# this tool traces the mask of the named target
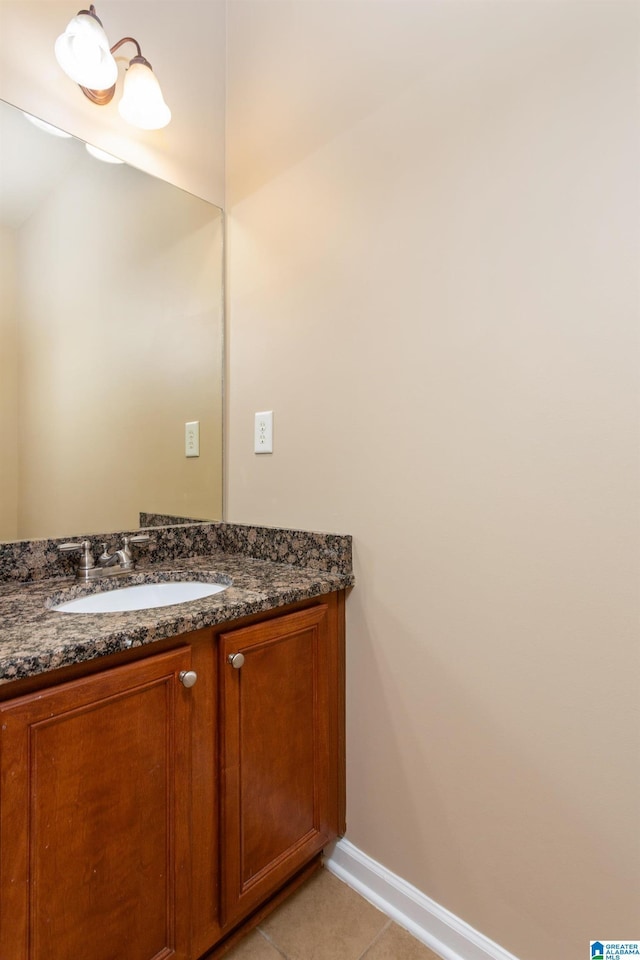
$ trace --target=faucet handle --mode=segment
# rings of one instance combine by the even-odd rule
[[[84,541],[80,542],[66,542],[58,545],[58,550],[62,552],[71,552],[77,550],[84,549],[86,545],[90,541]]]
[[[90,541],[86,539],[78,542],[68,542],[58,545],[59,552],[71,552],[77,550],[82,550],[82,555],[79,566],[79,571],[86,571],[94,567],[94,560],[91,551],[91,545]]]
[[[124,535],[122,548],[117,553],[120,558],[120,564],[123,569],[133,569],[134,563],[131,545],[139,543],[145,543],[155,539],[150,536],[145,534],[125,536]]]

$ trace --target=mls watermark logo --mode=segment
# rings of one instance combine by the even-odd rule
[[[635,957],[640,960],[640,940],[630,941],[597,941],[590,941],[590,960],[624,960]]]

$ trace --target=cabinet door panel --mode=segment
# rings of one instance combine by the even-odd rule
[[[245,914],[326,844],[330,838],[327,827],[329,800],[329,655],[327,606],[319,606],[220,636],[223,713],[222,746],[222,823],[223,921],[228,925]],[[228,658],[238,653],[244,654],[244,665],[235,670]]]
[[[184,917],[189,890],[184,885],[188,855],[187,808],[189,773],[189,692],[177,681],[177,673],[191,665],[188,647],[22,698],[0,707],[0,751],[1,793],[0,940],[5,960],[70,960],[164,960],[188,957],[188,926]]]

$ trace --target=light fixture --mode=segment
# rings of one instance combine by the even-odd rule
[[[49,123],[27,113],[22,111],[24,117],[32,124],[39,129],[51,135],[61,138],[72,138],[72,135]]]
[[[87,152],[94,158],[110,164],[123,164],[124,161],[86,142],[85,147]]]
[[[109,103],[114,96],[118,70],[113,54],[125,43],[134,43],[137,53],[130,62],[125,75],[123,96],[118,106],[119,113],[125,121],[137,127],[150,130],[159,129],[167,125],[171,118],[171,113],[163,98],[160,87],[149,62],[143,57],[138,41],[131,37],[125,37],[110,47],[105,32],[92,4],[88,10],[80,10],[57,40],[55,46],[55,52],[58,62],[66,74],[80,86],[85,96],[98,105]]]

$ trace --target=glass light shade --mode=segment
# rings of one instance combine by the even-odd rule
[[[96,159],[105,162],[113,164],[123,164],[124,161],[86,142],[85,147],[88,153]]]
[[[55,53],[57,61],[65,73],[78,84],[96,90],[106,90],[116,83],[118,71],[117,64],[110,51],[108,39],[98,20],[88,13],[80,13],[71,20],[64,33],[59,36],[55,44]]]
[[[162,128],[170,122],[171,112],[164,100],[157,80],[148,63],[133,59],[130,64],[125,75],[123,95],[118,106],[119,113],[126,122],[141,129],[153,130]]]
[[[72,138],[72,135],[46,122],[27,113],[23,112],[23,116],[33,125],[51,135],[61,138]]]

